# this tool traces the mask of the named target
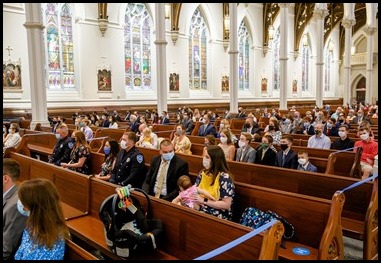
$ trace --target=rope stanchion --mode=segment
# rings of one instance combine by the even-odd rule
[[[243,242],[260,233],[267,229],[277,222],[279,220],[273,220],[256,229],[226,244],[201,256],[197,258],[193,259],[196,260],[206,260],[216,256],[238,245]]]
[[[356,147],[348,148],[343,150],[339,150],[332,153],[334,154],[338,153],[343,152],[351,151],[357,148],[362,147],[360,146],[354,146]]]
[[[371,181],[377,177],[378,177],[378,174],[376,174],[372,175],[372,176],[357,182],[349,186],[342,190],[337,191],[341,193],[342,193],[353,188],[365,183],[369,181]]]

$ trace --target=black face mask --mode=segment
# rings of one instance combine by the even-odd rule
[[[288,145],[286,144],[280,144],[280,146],[281,150],[285,151],[288,147]]]
[[[344,120],[343,119],[339,119],[339,121],[341,124]]]
[[[274,130],[274,126],[270,125],[269,128],[269,130]]]
[[[250,124],[248,123],[246,123],[244,127],[246,128],[250,128]]]
[[[321,131],[319,130],[315,130],[315,134],[317,135],[321,133]]]

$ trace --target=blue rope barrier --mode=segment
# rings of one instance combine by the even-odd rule
[[[333,154],[339,153],[342,152],[351,151],[357,148],[362,147],[360,146],[354,146],[356,147],[349,148],[342,150],[335,151]]]
[[[358,186],[359,185],[363,184],[376,178],[377,176],[378,178],[378,174],[376,174],[372,175],[372,176],[355,183],[349,186],[342,190],[337,191],[341,193],[342,193],[353,188]]]
[[[201,256],[193,260],[206,260],[216,256],[234,247],[247,240],[261,232],[262,232],[271,226],[276,222],[279,220],[272,220],[264,225],[248,233],[243,236],[224,245]]]

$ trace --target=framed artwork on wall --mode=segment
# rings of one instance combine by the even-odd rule
[[[169,91],[172,92],[179,92],[179,74],[177,73],[170,73],[169,78]]]
[[[103,70],[98,70],[98,91],[110,91],[112,90],[111,79],[111,70],[101,69]]]
[[[223,77],[222,75],[221,86],[221,91],[224,92],[229,92],[229,76],[224,75]]]
[[[261,92],[263,93],[267,93],[267,78],[265,77],[263,77],[261,81]]]
[[[12,61],[8,60],[10,61],[4,61],[3,64],[3,89],[10,90],[20,90],[22,89],[21,76],[21,62],[19,61]]]

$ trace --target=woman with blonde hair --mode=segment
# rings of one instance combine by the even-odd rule
[[[233,161],[234,161],[235,157],[235,151],[236,149],[232,140],[232,136],[231,132],[227,129],[224,128],[220,133],[220,142],[217,146],[221,147],[224,153],[226,160]]]
[[[18,199],[17,208],[20,213],[28,218],[26,222],[26,227],[23,232],[21,243],[15,255],[15,260],[63,260],[65,252],[65,239],[70,237],[69,231],[67,227],[58,192],[54,184],[50,180],[39,178],[25,181],[21,184],[18,193],[19,201]]]
[[[191,155],[192,153],[190,149],[191,147],[191,142],[190,140],[185,134],[186,129],[184,125],[180,124],[176,126],[176,130],[174,134],[174,139],[173,137],[172,143],[174,146],[174,147],[176,153],[181,153]]]
[[[68,168],[83,174],[90,175],[90,157],[91,149],[89,145],[86,140],[85,135],[82,131],[74,131],[72,137],[74,138],[74,142],[73,149],[72,149],[70,157],[71,159],[69,163],[61,163],[62,168]]]

